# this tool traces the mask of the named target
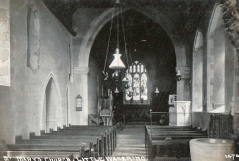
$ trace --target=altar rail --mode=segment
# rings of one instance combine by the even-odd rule
[[[115,119],[119,119],[118,120],[122,119],[124,123],[124,125],[128,123],[126,122],[131,122],[144,121],[149,122],[150,118],[150,106],[147,104],[124,104],[122,108],[114,109],[114,115]]]
[[[189,112],[191,113],[183,112],[152,112],[152,110],[150,110],[150,115],[149,119],[150,119],[149,121],[151,125],[156,124],[154,123],[159,124],[160,124],[160,120],[162,120],[162,115],[163,117],[164,115],[164,120],[162,121],[166,121],[167,122],[162,125],[169,125],[170,121],[169,115],[176,115],[180,114],[183,115],[190,114],[190,117],[191,115],[193,113]],[[191,116],[190,118],[190,122],[192,122],[192,118]],[[185,120],[184,119],[185,123],[189,121]]]

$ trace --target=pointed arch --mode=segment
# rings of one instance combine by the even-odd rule
[[[44,89],[43,96],[42,101],[43,99],[41,118],[42,118],[41,123],[41,129],[48,131],[50,129],[57,129],[55,128],[60,127],[63,125],[62,103],[59,85],[54,74],[52,73],[50,73],[47,77],[47,78],[44,84]]]
[[[142,14],[150,18],[161,26],[166,32],[170,38],[174,46],[176,55],[177,66],[186,66],[186,52],[184,46],[180,40],[180,36],[178,34],[177,30],[174,26],[172,22],[164,15],[161,13],[159,13],[157,9],[153,8],[138,9],[136,8],[126,8],[128,9],[123,9],[122,13],[128,10],[133,10]],[[88,67],[89,63],[89,61],[90,51],[94,41],[98,33],[103,27],[103,26],[113,18],[112,16],[113,8],[109,9],[105,11],[99,16],[94,19],[91,24],[91,28],[88,30],[83,39],[83,41],[81,45],[79,54],[78,63],[79,67]],[[119,10],[118,12],[115,12],[114,16],[116,16],[119,14]],[[154,16],[155,14],[156,12],[158,16]]]
[[[213,11],[211,17],[207,34],[207,59],[206,63],[207,69],[206,68],[207,73],[206,77],[207,81],[206,85],[207,91],[207,96],[206,100],[207,104],[207,111],[213,111],[219,108],[221,108],[220,112],[225,112],[225,49],[226,45],[225,44],[226,36],[225,31],[223,25],[222,13],[222,9],[220,4],[215,4],[214,10]]]
[[[176,69],[180,69],[181,71],[185,69],[186,69],[184,73],[189,75],[188,64],[187,59],[185,46],[181,40],[181,36],[179,34],[178,30],[167,16],[166,16],[154,7],[147,7],[142,9],[134,8],[127,8],[122,10],[123,14],[125,11],[132,10],[138,12],[146,16],[151,19],[162,27],[168,35],[174,47],[176,58]],[[79,48],[78,60],[76,64],[78,64],[76,68],[74,68],[74,72],[78,74],[81,69],[89,69],[89,62],[90,52],[94,41],[96,37],[99,32],[104,26],[107,23],[115,17],[112,17],[113,8],[105,10],[102,14],[101,14],[91,21],[89,28],[84,34],[78,36],[81,43],[81,44]],[[188,88],[185,89],[182,83],[177,83],[177,89],[176,93],[179,97],[178,96],[178,100],[183,100],[184,96],[189,94],[189,92]],[[84,95],[86,95],[86,100],[88,100],[87,95],[88,97],[88,82],[87,80],[84,84],[85,88],[84,91]],[[114,13],[114,16],[116,16],[120,13],[118,11]],[[84,76],[84,78],[86,81],[88,76]]]

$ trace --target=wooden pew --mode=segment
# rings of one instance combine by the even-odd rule
[[[54,131],[48,134],[51,135],[81,135],[94,136],[103,135],[104,137],[103,141],[104,145],[103,150],[104,148],[104,156],[108,156],[112,154],[114,149],[114,145],[116,137],[113,133],[115,133],[111,131],[113,130],[105,127],[101,128],[102,127],[94,128],[90,127],[89,130],[87,127],[83,128],[81,127],[77,127],[79,128],[69,129],[62,129],[58,131]]]
[[[69,145],[67,146],[51,145],[32,144],[12,144],[14,145],[9,144],[8,146],[7,144],[8,150],[13,150],[11,151],[16,150],[16,151],[21,150],[32,150],[32,151],[34,150],[39,151],[37,150],[46,151],[63,151],[78,152],[78,155],[79,153],[82,149],[82,148],[86,146],[83,145],[82,147],[77,145],[78,146],[74,145],[70,146]],[[83,149],[86,150],[90,150],[88,149]]]
[[[111,126],[83,126],[79,125],[81,126],[73,126],[69,128],[59,129],[57,131],[53,131],[50,133],[42,133],[42,135],[58,135],[69,136],[76,135],[81,136],[98,137],[100,138],[99,135],[103,135],[103,139],[100,139],[100,143],[102,146],[96,149],[101,149],[100,155],[98,152],[98,155],[103,156],[108,156],[112,154],[114,149],[115,149],[116,143],[116,128]],[[102,145],[103,143],[104,145]]]
[[[77,145],[81,146],[85,146],[86,145],[90,142],[94,143],[95,144],[97,143],[92,140],[88,139],[89,140],[78,140],[74,139],[76,140],[60,139],[32,139],[28,140],[18,140],[17,139],[16,144],[30,144],[47,145],[60,145],[58,146],[65,145],[72,145],[77,146]]]
[[[103,156],[104,152],[104,138],[103,134],[85,135],[74,135],[56,134],[52,135],[52,134],[45,133],[39,136],[31,135],[30,134],[30,139],[34,141],[35,140],[40,140],[38,139],[46,140],[50,140],[48,139],[55,140],[59,140],[60,143],[63,140],[74,142],[79,141],[83,142],[88,141],[93,141],[93,146],[92,144],[94,151],[95,155],[99,156]]]
[[[71,146],[78,147],[77,149],[81,149],[81,147],[84,147],[89,157],[91,157],[97,155],[98,155],[99,152],[97,148],[98,148],[99,144],[97,141],[89,140],[77,140],[59,139],[32,139],[28,140],[17,140],[16,143],[20,148],[21,145],[25,145],[28,146],[33,145],[46,146],[47,149],[47,146],[55,146],[62,147],[67,150],[67,149],[73,147]],[[59,149],[58,147],[57,149]]]
[[[194,138],[203,138],[208,137],[207,133],[205,132],[198,131],[194,128],[187,127],[169,126],[149,125],[145,125],[145,142],[146,152],[149,159],[150,161],[154,158],[159,158],[172,157],[175,159],[181,157],[190,158],[190,156],[189,141]]]
[[[106,137],[107,149],[110,149],[106,151],[107,153],[106,155],[108,156],[112,154],[116,147],[116,131],[117,127],[115,126],[93,126],[71,125],[72,126],[62,129],[57,130],[60,132],[63,132],[65,134],[69,133],[69,131],[75,133],[76,130],[78,135],[84,134],[84,136],[87,132],[87,130],[94,130],[94,134],[96,131],[96,133],[102,131],[107,130],[106,133]],[[82,132],[79,132],[80,131]]]
[[[16,140],[16,144],[12,145],[7,145],[9,151],[18,151],[18,153],[20,153],[19,151],[31,151],[27,153],[29,154],[33,151],[60,151],[64,152],[64,155],[70,156],[72,153],[81,157],[88,157],[93,156],[94,150],[93,145],[95,144],[97,144],[90,140],[83,140],[85,141],[79,140],[75,140],[55,139],[36,139],[24,140],[19,138],[17,139]],[[16,154],[12,152],[11,154]],[[50,152],[49,156],[51,154]]]
[[[85,130],[79,129],[62,129],[58,131],[54,131],[49,134],[52,135],[57,135],[55,134],[60,135],[81,135],[97,137],[97,136],[102,135],[104,137],[103,142],[105,144],[103,149],[105,149],[104,151],[104,155],[108,156],[112,153],[109,152],[111,152],[110,147],[111,149],[110,143],[111,145],[112,140],[110,140],[110,138],[111,132],[107,130],[104,128],[100,129],[83,129]]]
[[[190,156],[189,141],[192,139],[178,139],[174,140],[152,140],[150,143],[150,152],[151,158],[171,157],[179,158],[183,157],[188,158],[186,157],[190,158]]]
[[[100,129],[104,129],[104,128],[109,130],[112,133],[110,137],[111,137],[112,141],[111,144],[112,142],[112,150],[114,151],[116,147],[116,135],[118,127],[116,127],[120,125],[108,126],[104,126],[90,125],[92,126],[84,125],[71,125],[68,127],[64,129],[96,129],[100,127]]]
[[[40,157],[47,156],[52,157],[56,156],[59,152],[58,158],[59,156],[64,157],[74,156],[83,157],[91,157],[108,156],[112,154],[115,148],[116,144],[116,127],[96,126],[73,126],[62,129],[58,128],[58,131],[52,131],[49,133],[42,132],[40,136],[36,136],[33,134],[30,135],[30,140],[16,139],[16,145],[8,145],[8,151],[7,156],[23,156],[19,154],[24,154],[24,156],[29,157],[36,155]],[[41,151],[43,154],[45,155],[41,155]],[[94,155],[91,153],[94,152]]]
[[[22,157],[37,157],[34,155],[38,154],[38,156],[49,157],[54,157],[57,151],[60,156],[58,157],[66,158],[71,156],[74,157],[88,157],[89,155],[90,150],[89,147],[82,146],[84,147],[76,146],[67,146],[49,145],[39,145],[31,144],[33,145],[19,144],[16,144],[12,145],[7,145],[8,149],[8,156],[14,158],[21,156]],[[43,155],[43,154],[47,154],[48,155]]]
[[[200,137],[204,137],[205,135],[205,133],[203,133],[200,131],[196,131],[196,129],[189,126],[168,126],[150,125],[146,125],[145,128],[145,138],[165,138],[167,137],[174,138],[178,138],[182,137],[183,138],[187,138],[189,133],[190,136]],[[147,145],[147,139],[145,144]]]
[[[153,137],[157,138],[158,137],[165,137],[165,138],[169,136],[170,135],[172,137],[183,137],[188,135],[197,137],[202,137],[208,134],[205,133],[207,132],[196,131],[196,129],[195,128],[191,128],[187,126],[183,127],[177,126],[168,126],[150,125],[146,125],[145,130],[145,138]]]
[[[192,126],[167,126],[153,125],[146,125],[147,129],[153,128],[154,129],[176,129],[180,130],[181,128],[181,130],[185,129],[189,130],[194,129],[196,129],[191,127]]]
[[[3,160],[4,160],[3,156],[7,157],[12,158],[11,161],[14,157],[16,161],[17,159],[15,158],[19,157],[26,158],[40,158],[42,159],[47,157],[48,158],[68,158],[72,159],[76,157],[79,157],[79,152],[72,152],[66,151],[60,150],[62,151],[48,150],[43,150],[37,151],[39,150],[34,151],[30,150],[24,151],[26,150],[9,150],[7,151],[0,151],[0,159]]]

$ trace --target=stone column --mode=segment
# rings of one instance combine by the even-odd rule
[[[180,71],[182,75],[181,80],[179,81],[177,81],[177,101],[191,101],[191,96],[190,92],[191,88],[191,84],[190,69],[189,67],[176,67],[176,71],[180,70]]]
[[[82,111],[76,111],[76,115],[73,115],[76,117],[73,122],[82,125],[88,125],[88,90],[88,86],[89,86],[88,82],[88,78],[89,68],[87,67],[78,67],[74,68],[74,81],[76,89],[75,90],[75,97],[79,94],[81,95],[82,99]]]

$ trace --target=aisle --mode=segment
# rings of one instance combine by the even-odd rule
[[[121,156],[121,157],[128,156],[142,156],[146,158],[145,143],[145,126],[143,125],[126,125],[126,126],[122,131],[117,134],[117,146],[115,151],[112,156],[116,157]]]

